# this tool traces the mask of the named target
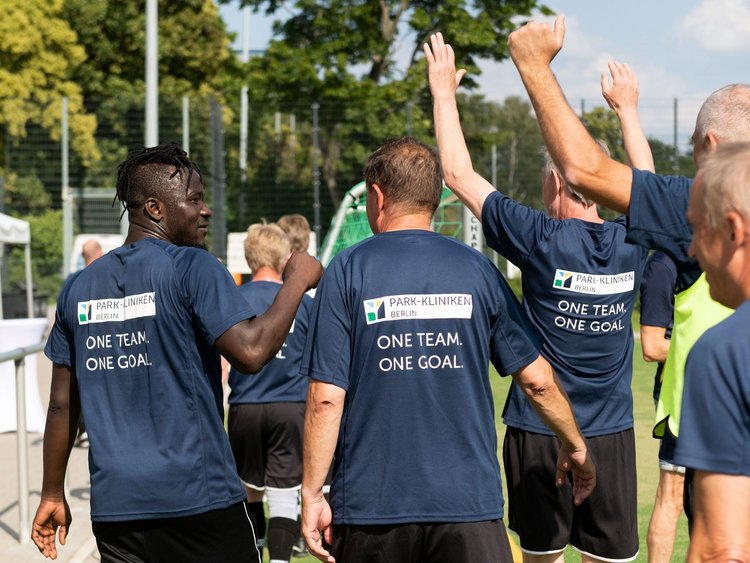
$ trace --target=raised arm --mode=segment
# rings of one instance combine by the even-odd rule
[[[558,457],[556,483],[558,487],[563,484],[566,473],[572,472],[574,501],[577,506],[590,495],[596,485],[596,471],[588,454],[585,440],[579,429],[568,398],[550,364],[540,355],[535,361],[513,374],[514,381],[518,384],[542,420],[557,436],[561,442],[560,452]]]
[[[535,111],[544,141],[555,163],[568,183],[593,200],[620,213],[627,214],[629,210],[632,176],[632,170],[627,166],[607,157],[587,131],[568,103],[550,67],[550,63],[562,47],[564,35],[564,15],[556,18],[554,29],[546,24],[531,22],[512,32],[508,40],[510,53],[525,86]]]
[[[425,43],[423,47],[428,64],[429,83],[433,99],[433,109],[436,138],[445,182],[481,222],[482,207],[487,196],[494,191],[493,186],[474,171],[471,159],[462,131],[456,101],[456,90],[466,70],[456,71],[454,53],[450,45],[445,43],[441,33],[437,33],[430,36],[431,47]]]
[[[604,72],[601,76],[601,84],[602,94],[610,107],[616,114],[620,123],[626,155],[631,166],[643,170],[655,171],[652,153],[645,135],[642,129],[637,107],[639,92],[637,77],[629,65],[615,61],[609,61],[608,66],[611,76],[611,82]]]

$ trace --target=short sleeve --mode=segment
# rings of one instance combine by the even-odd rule
[[[664,176],[641,170],[633,169],[630,208],[626,240],[631,243],[638,244],[647,248],[661,250],[674,261],[678,271],[678,284],[681,290],[691,286],[700,275],[701,271],[696,261],[689,257],[688,249],[693,235],[686,218],[692,180],[684,177]]]
[[[44,352],[47,357],[53,362],[62,365],[73,367],[75,364],[75,354],[74,337],[70,330],[69,325],[66,321],[66,310],[65,306],[71,282],[73,278],[71,276],[63,287],[58,297],[55,315],[55,320],[47,341]]]
[[[504,278],[497,271],[497,312],[491,323],[490,357],[493,365],[501,376],[512,374],[536,360],[539,355],[540,345],[539,336]]]
[[[539,240],[545,238],[545,231],[550,220],[542,212],[534,210],[516,202],[500,192],[493,192],[486,198],[482,210],[482,223],[484,235],[488,245],[518,267],[522,267],[535,248]]]
[[[642,325],[653,326],[667,328],[672,325],[673,313],[674,289],[676,278],[676,271],[663,261],[670,258],[665,258],[660,259],[654,253],[647,263],[643,276],[640,290],[641,308],[641,314],[640,321]]]
[[[353,314],[346,298],[346,281],[343,269],[343,261],[337,256],[327,268],[317,289],[310,316],[307,339],[300,372],[310,378],[335,385],[348,391],[351,360],[351,346]]]
[[[750,422],[748,414],[748,384],[744,376],[747,372],[747,353],[732,346],[731,342],[737,340],[723,333],[722,322],[706,333],[695,345],[689,354],[686,366],[680,429],[675,452],[675,463],[700,470],[728,474],[750,475],[750,452],[747,447],[750,442]],[[742,344],[746,347],[746,339]]]
[[[185,298],[191,308],[201,330],[211,347],[217,338],[237,323],[256,316],[256,312],[243,296],[227,269],[209,252],[197,249],[186,249],[189,251],[184,260],[176,260],[175,265],[178,270]]]

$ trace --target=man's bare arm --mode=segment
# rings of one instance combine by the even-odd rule
[[[655,171],[655,167],[651,150],[642,128],[637,107],[639,92],[638,82],[635,73],[628,65],[614,61],[609,61],[608,66],[611,76],[611,82],[607,78],[606,74],[602,74],[601,79],[602,94],[610,107],[616,114],[620,124],[626,155],[631,166],[642,170]]]
[[[578,426],[568,398],[550,364],[540,355],[535,361],[513,374],[514,381],[518,384],[542,420],[557,436],[561,441],[560,454],[558,458],[556,484],[561,487],[566,473],[572,472],[574,501],[578,505],[590,495],[596,485],[596,472],[587,450],[586,442]]]
[[[666,338],[666,327],[661,327],[641,324],[640,329],[640,335],[643,355],[643,359],[647,362],[662,362],[666,361],[670,344],[670,340]]]
[[[332,462],[338,436],[340,423],[342,417],[346,392],[341,388],[331,384],[312,380],[308,388],[305,417],[303,457],[302,508],[302,534],[311,552],[316,558],[332,563],[334,559],[322,545],[321,535],[329,545],[332,541],[331,530],[332,516],[330,507],[323,494],[323,487]]]
[[[606,156],[569,105],[550,67],[550,63],[562,47],[564,35],[564,15],[556,19],[554,29],[545,24],[530,22],[510,34],[508,41],[511,56],[518,70],[533,105],[545,144],[558,168],[568,183],[590,198],[605,206],[628,215],[632,180],[632,171],[629,167]]]
[[[742,475],[729,475],[700,471],[696,471],[694,485],[695,497],[694,518],[687,561],[691,563],[707,561],[745,562],[750,561],[750,477]]]
[[[428,63],[430,88],[433,96],[433,109],[436,138],[445,182],[480,221],[484,202],[488,195],[495,191],[492,185],[474,171],[471,159],[463,134],[460,122],[455,93],[465,70],[456,71],[454,54],[451,46],[445,43],[441,33],[430,35],[431,47],[425,44],[424,51]]]
[[[40,503],[32,524],[32,540],[43,555],[53,559],[57,557],[56,539],[59,532],[59,540],[61,545],[65,544],[72,518],[64,493],[64,480],[68,461],[76,436],[80,414],[80,403],[76,376],[72,367],[54,364],[52,370],[52,381],[43,444],[43,479]]]

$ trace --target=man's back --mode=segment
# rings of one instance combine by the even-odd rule
[[[502,498],[492,400],[487,367],[491,358],[501,375],[515,372],[538,356],[536,348],[527,342],[529,327],[503,278],[485,257],[454,240],[431,232],[406,230],[382,233],[340,253],[329,266],[318,292],[312,316],[318,322],[311,327],[303,368],[316,380],[332,383],[348,391],[331,487],[336,522],[364,524],[414,522],[477,521],[502,517]]]
[[[235,472],[223,427],[219,360],[212,348],[214,340],[235,323],[254,314],[252,310],[238,295],[228,295],[221,289],[234,282],[209,252],[187,247],[179,247],[154,239],[146,239],[111,251],[71,279],[61,293],[57,313],[59,324],[50,336],[47,351],[53,362],[75,366],[82,409],[89,428],[92,483],[92,519],[102,521],[190,515],[241,500],[245,496]],[[203,467],[196,473],[196,463]]]
[[[483,211],[483,225],[488,244],[518,266],[523,274],[524,308],[543,341],[542,353],[553,366],[569,396],[584,435],[591,436],[622,431],[633,426],[631,389],[633,337],[630,319],[647,251],[641,247],[625,243],[625,229],[621,221],[594,223],[575,219],[555,220],[497,193],[487,198]],[[504,417],[506,424],[535,432],[550,434],[519,389],[513,387]]]

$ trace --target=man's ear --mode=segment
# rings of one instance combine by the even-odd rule
[[[159,222],[163,219],[165,207],[163,202],[158,199],[154,198],[148,198],[144,205],[144,212],[152,221]]]
[[[747,226],[742,216],[735,211],[729,211],[726,217],[726,223],[729,231],[729,235],[732,245],[735,249],[742,246],[748,242],[747,235],[748,237]]]
[[[560,195],[562,191],[565,188],[566,184],[561,176],[555,169],[551,169],[550,174],[553,180],[555,188],[555,192]]]
[[[710,154],[715,150],[719,143],[718,139],[714,133],[709,130],[705,135],[702,140],[704,150],[706,154]]]
[[[384,207],[384,197],[383,192],[379,185],[375,184],[372,184],[371,188],[374,192],[376,197],[377,208],[380,213]]]

